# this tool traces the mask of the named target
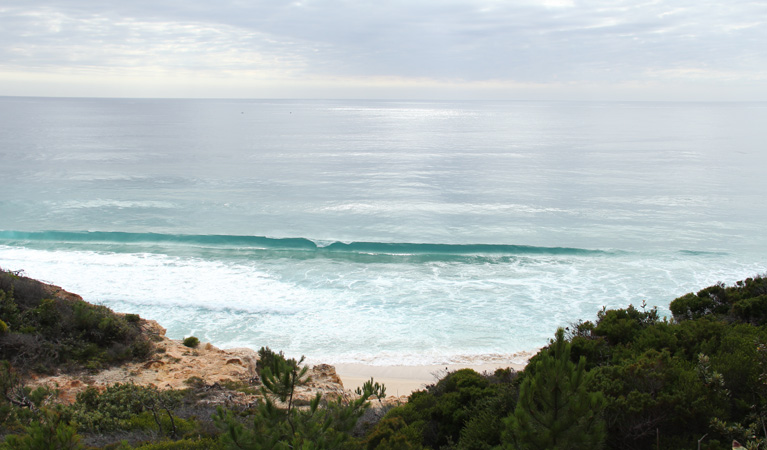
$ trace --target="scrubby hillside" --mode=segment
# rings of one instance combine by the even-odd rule
[[[17,370],[41,373],[51,373],[58,370],[70,371],[82,369],[96,370],[120,362],[145,358],[151,354],[153,347],[151,339],[141,331],[141,319],[136,315],[119,315],[103,306],[91,305],[78,296],[13,272],[0,270],[0,359],[9,361]]]

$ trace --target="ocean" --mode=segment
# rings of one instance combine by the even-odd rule
[[[174,339],[192,335],[221,347],[269,347],[319,363],[420,364],[518,362],[552,338],[557,327],[595,318],[599,309],[646,305],[667,316],[670,300],[718,282],[728,283],[767,272],[767,146],[767,103],[544,102],[94,99],[0,97],[0,267],[61,286],[97,304],[158,321]]]

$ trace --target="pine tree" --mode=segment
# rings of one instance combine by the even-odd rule
[[[259,350],[263,401],[256,407],[250,424],[244,423],[232,412],[219,407],[214,419],[217,425],[224,433],[221,439],[226,448],[242,450],[285,450],[290,449],[313,450],[328,450],[341,448],[350,436],[350,432],[369,404],[367,400],[374,396],[380,398],[385,397],[385,387],[371,380],[365,383],[361,389],[357,389],[355,399],[342,398],[329,402],[323,402],[319,392],[304,409],[296,407],[294,396],[296,388],[308,382],[307,368],[301,364],[305,360],[286,359],[282,353],[275,353],[266,347]]]
[[[548,349],[540,353],[539,359],[531,363],[531,375],[527,376],[521,385],[519,397],[514,413],[504,420],[506,428],[503,434],[504,448],[511,449],[569,449],[567,450],[600,448],[605,437],[605,425],[601,415],[605,402],[601,393],[592,393],[587,390],[591,377],[585,370],[586,360],[582,356],[576,366],[570,359],[570,343],[564,339],[564,330],[560,328]]]

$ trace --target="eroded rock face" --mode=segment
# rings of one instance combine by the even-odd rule
[[[60,299],[65,300],[72,302],[77,301],[81,301],[83,300],[81,296],[67,291],[58,286],[53,285],[44,283],[41,283],[49,294]]]

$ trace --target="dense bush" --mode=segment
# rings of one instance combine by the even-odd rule
[[[183,345],[190,348],[197,348],[200,342],[198,338],[194,336],[186,337],[183,341]]]
[[[707,316],[712,316],[723,319],[750,323],[754,325],[763,325],[767,320],[767,278],[760,276],[737,282],[734,286],[728,287],[721,283],[701,290],[696,294],[687,294],[671,302],[670,309],[677,321],[696,319]]]
[[[763,381],[767,375],[767,365],[759,352],[767,342],[767,334],[762,306],[767,288],[766,278],[756,277],[739,282],[730,287],[720,284],[703,289],[696,294],[686,294],[670,303],[674,321],[660,320],[653,314],[642,313],[630,306],[626,310],[603,311],[595,324],[588,322],[576,325],[572,340],[575,352],[592,360],[590,366],[596,380],[591,389],[603,393],[607,398],[608,448],[647,448],[660,444],[660,448],[687,447],[706,436],[700,448],[718,448],[719,443],[744,437],[735,433],[727,434],[724,427],[711,427],[714,422],[742,424],[744,428],[756,417],[767,418],[761,411],[767,407]]]
[[[101,447],[106,442],[113,442],[104,448],[133,448],[125,442],[121,444],[114,442],[119,436],[137,442],[160,438],[166,440],[158,443],[156,447],[141,444],[140,448],[221,448],[217,438],[206,437],[201,424],[193,418],[180,418],[178,412],[182,406],[182,400],[189,396],[189,392],[174,390],[160,390],[153,386],[140,386],[132,384],[114,384],[102,390],[91,387],[78,394],[76,402],[71,405],[54,404],[50,402],[56,393],[42,387],[32,391],[24,387],[9,369],[6,361],[0,368],[0,383],[5,386],[6,398],[10,399],[13,417],[5,416],[0,429],[0,436],[5,432],[12,433],[7,436],[5,444],[0,444],[0,450],[23,448],[82,448],[81,443],[86,444],[88,449],[97,441]],[[182,438],[177,445],[174,439]]]
[[[496,445],[500,443],[501,419],[512,410],[513,397],[517,394],[512,385],[515,376],[509,372],[502,370],[493,375],[479,374],[470,369],[463,369],[449,374],[425,390],[414,392],[403,406],[392,409],[378,425],[374,427],[364,444],[367,448],[418,448],[422,447],[435,448],[460,444],[461,448],[484,448],[480,445]],[[476,417],[484,417],[488,422],[478,421]]]
[[[55,367],[66,369],[88,368],[96,369],[106,365],[135,358],[143,358],[152,352],[152,344],[140,331],[138,321],[119,316],[104,306],[93,305],[78,299],[66,299],[53,296],[44,284],[12,272],[0,270],[0,320],[6,326],[0,326],[0,359],[9,360],[17,369],[49,372]]]
[[[141,320],[139,315],[137,314],[125,314],[125,316],[124,317],[127,322],[132,323],[137,323]]]
[[[208,437],[204,437],[202,438],[188,438],[176,441],[168,440],[157,442],[149,443],[135,447],[126,447],[129,448],[133,448],[137,450],[223,450],[226,448],[219,440]]]
[[[62,450],[81,450],[85,448],[80,444],[81,438],[76,432],[75,427],[69,424],[57,413],[51,410],[46,410],[40,414],[40,419],[32,422],[27,426],[22,434],[11,435],[7,436],[4,443],[0,443],[0,450],[45,450],[49,449]]]
[[[122,429],[156,429],[162,434],[167,434],[174,437],[180,434],[178,420],[172,412],[181,404],[182,392],[171,390],[160,390],[155,387],[140,386],[133,384],[121,384],[117,383],[108,387],[103,391],[90,387],[77,395],[77,401],[72,412],[72,420],[76,422],[83,431],[101,432]]]
[[[585,357],[581,356],[576,365],[571,359],[571,344],[564,339],[564,330],[560,328],[550,347],[541,351],[538,358],[532,363],[530,374],[523,379],[518,400],[514,412],[504,421],[506,426],[502,436],[502,442],[515,448],[534,450],[544,448],[554,450],[586,450],[600,447],[605,437],[605,426],[602,414],[605,402],[602,392],[589,392],[588,388],[592,381],[593,373],[587,373]]]

